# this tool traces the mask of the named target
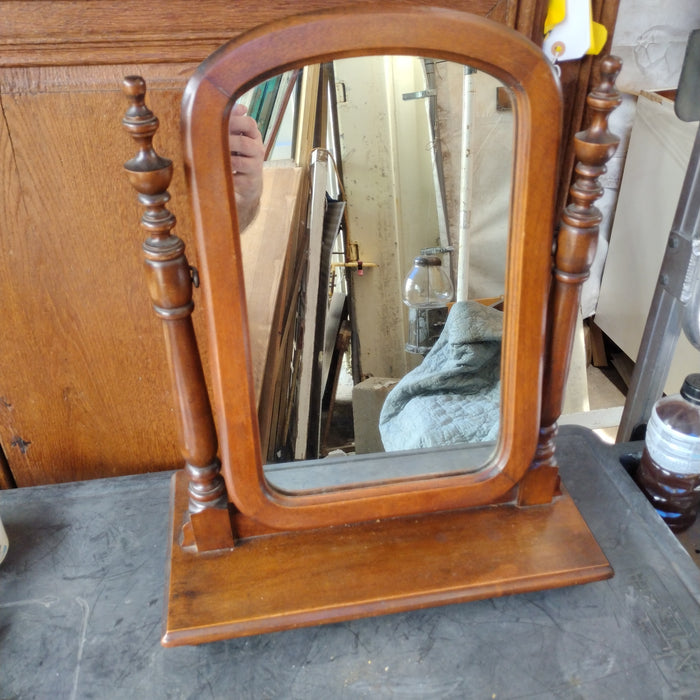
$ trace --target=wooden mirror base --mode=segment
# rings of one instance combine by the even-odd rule
[[[187,506],[187,479],[182,471],[173,476],[171,508],[172,520],[163,643],[165,647],[194,644],[439,605],[592,582],[612,577],[613,571],[569,495],[564,491],[549,504],[523,508],[510,504],[379,521],[317,530],[283,533],[241,540],[235,548],[199,554],[184,550],[178,541]]]

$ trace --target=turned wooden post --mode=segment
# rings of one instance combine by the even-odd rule
[[[547,329],[548,339],[546,350],[543,383],[543,400],[540,433],[536,454],[531,467],[520,485],[518,501],[522,506],[549,502],[558,488],[558,475],[554,441],[557,431],[557,421],[561,414],[564,392],[572,350],[582,284],[588,278],[590,267],[594,258],[602,215],[594,203],[604,193],[598,178],[606,172],[606,164],[614,153],[620,140],[608,130],[608,117],[622,101],[614,83],[621,68],[621,61],[617,57],[609,56],[602,59],[600,65],[601,83],[587,96],[587,104],[592,115],[590,128],[575,135],[576,177],[570,191],[570,202],[564,210],[555,244],[552,288],[549,301]]]
[[[192,289],[195,272],[188,264],[183,241],[172,233],[177,218],[165,207],[171,197],[168,192],[173,170],[172,161],[157,155],[151,143],[159,125],[157,118],[145,104],[146,84],[140,76],[127,76],[122,83],[124,91],[131,104],[121,122],[138,146],[138,154],[124,164],[130,183],[137,190],[139,202],[146,208],[140,223],[147,235],[143,248],[147,284],[155,313],[162,321],[178,417],[180,444],[188,479],[189,519],[183,530],[184,545],[196,545],[198,549],[217,548],[205,544],[211,537],[206,531],[214,521],[220,521],[215,538],[220,545],[233,544],[231,532],[221,538],[228,522],[228,500],[217,454],[217,437],[191,316],[193,308]],[[220,514],[203,515],[212,510],[224,511],[225,517]]]

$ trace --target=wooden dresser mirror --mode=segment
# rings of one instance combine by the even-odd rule
[[[617,143],[607,131],[607,116],[618,100],[613,84],[619,62],[607,58],[601,86],[589,101],[595,124],[578,140],[579,173],[552,258],[561,129],[561,100],[556,74],[539,49],[524,37],[492,21],[450,9],[381,7],[296,16],[257,29],[223,46],[200,66],[187,87],[183,101],[183,141],[196,230],[201,286],[207,318],[212,412],[191,321],[193,276],[167,206],[171,165],[151,148],[158,122],[145,105],[145,86],[140,78],[128,77],[124,85],[132,104],[123,122],[141,149],[125,167],[147,210],[141,223],[149,235],[143,249],[153,306],[163,321],[172,370],[186,467],[173,481],[173,522],[164,645],[188,644],[348,618],[598,580],[613,572],[558,478],[554,443],[581,284],[587,275],[600,217],[592,202],[601,194],[597,180]],[[266,476],[250,345],[241,239],[237,221],[229,142],[229,112],[248,89],[275,75],[343,59],[381,55],[427,57],[473,67],[498,79],[510,94],[513,113],[513,159],[506,261],[498,439],[491,448],[469,444],[407,453],[333,458],[335,467],[352,471],[358,460],[369,461],[377,474],[396,475],[405,461],[415,462],[404,477],[285,489]]]

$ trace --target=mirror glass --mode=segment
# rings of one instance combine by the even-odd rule
[[[241,233],[255,379],[265,473],[271,485],[286,492],[326,489],[480,469],[493,452],[498,435],[500,387],[499,378],[514,128],[509,92],[493,77],[460,64],[409,56],[375,56],[346,59],[280,75],[241,97],[258,124],[266,146],[261,207],[254,221]],[[429,462],[420,451],[426,447],[440,448]]]

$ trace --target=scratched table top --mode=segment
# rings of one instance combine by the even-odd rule
[[[605,446],[583,428],[563,428],[557,444],[563,480],[615,570],[614,578],[602,582],[201,645],[164,650],[160,645],[168,519],[169,473],[0,491],[0,513],[10,540],[10,550],[0,569],[0,698],[364,698],[631,698],[700,698],[700,571],[644,499],[620,464],[620,455],[641,445]]]

